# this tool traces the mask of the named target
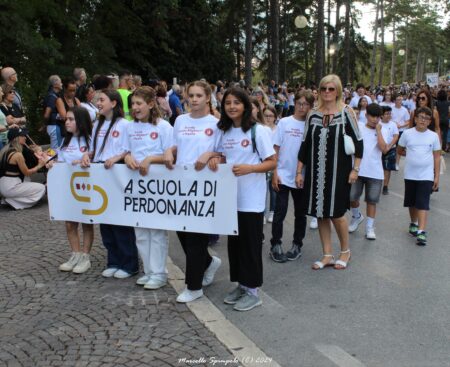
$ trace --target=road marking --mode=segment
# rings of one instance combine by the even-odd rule
[[[315,346],[315,348],[339,367],[365,367],[365,365],[361,362],[346,352],[341,348],[335,345],[326,345],[320,344]]]

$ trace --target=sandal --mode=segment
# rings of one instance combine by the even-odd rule
[[[313,264],[312,269],[314,270],[318,270],[322,269],[326,267],[335,265],[335,259],[333,255],[331,254],[324,254],[323,257],[329,257],[333,258],[327,263],[323,263],[322,261],[317,261]]]
[[[349,249],[345,251],[341,251],[340,254],[344,254],[349,253],[349,257],[347,261],[340,260],[340,259],[335,262],[334,269],[339,270],[343,270],[347,268],[349,262],[351,257],[351,253]]]

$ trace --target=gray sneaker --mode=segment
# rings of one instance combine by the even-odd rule
[[[84,273],[88,270],[90,269],[91,265],[89,254],[84,253],[82,254],[81,254],[80,258],[76,265],[73,269],[73,273],[80,274]]]
[[[227,294],[227,295],[224,300],[224,303],[227,304],[233,305],[245,294],[245,290],[239,286],[237,286],[234,290]]]
[[[246,293],[246,294],[241,297],[236,303],[234,307],[234,310],[241,311],[247,311],[252,309],[263,304],[259,296],[255,296],[247,292]]]

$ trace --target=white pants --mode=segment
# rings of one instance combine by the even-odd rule
[[[164,281],[167,280],[167,274],[166,261],[168,253],[168,232],[165,230],[142,228],[135,228],[136,244],[139,254],[142,260],[145,274],[149,275],[153,278]]]
[[[23,209],[31,207],[37,203],[45,194],[45,187],[43,184],[32,182],[23,181],[18,177],[4,177],[6,176],[0,178],[0,194],[8,204],[12,206],[15,209]]]

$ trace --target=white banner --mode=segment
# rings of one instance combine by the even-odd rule
[[[216,173],[207,168],[197,172],[192,166],[177,166],[172,170],[168,170],[162,165],[151,165],[147,176],[141,176],[138,171],[132,171],[122,164],[117,164],[107,171],[102,164],[93,164],[87,169],[59,162],[48,172],[48,196],[50,216],[51,220],[62,220],[86,223],[100,223],[159,229],[216,234],[238,234],[237,213],[237,179],[232,172],[231,165],[221,165]]]
[[[437,87],[439,83],[439,74],[437,73],[427,73],[426,76],[426,83],[431,87]]]

